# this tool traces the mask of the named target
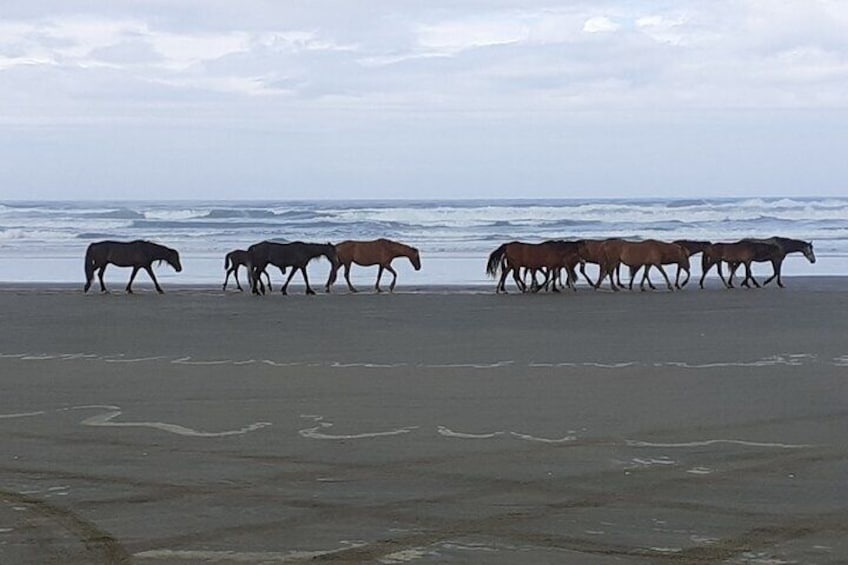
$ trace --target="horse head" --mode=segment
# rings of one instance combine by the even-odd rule
[[[175,250],[170,248],[166,248],[164,259],[176,272],[181,272],[182,268],[180,260],[179,253]]]
[[[816,262],[816,258],[813,250],[813,246],[812,242],[806,242],[802,250],[803,254],[809,261],[809,262],[814,264]]]
[[[334,269],[339,268],[340,264],[337,253],[336,248],[331,242],[327,242],[324,247],[323,253],[326,258],[330,261]]]
[[[414,248],[411,248],[411,252],[409,256],[409,259],[415,270],[416,271],[420,271],[421,267],[420,257],[418,249]]]

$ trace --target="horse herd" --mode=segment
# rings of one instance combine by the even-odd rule
[[[624,288],[620,278],[621,265],[629,268],[631,290],[637,273],[642,269],[641,290],[647,284],[653,289],[649,274],[652,268],[661,272],[669,290],[684,288],[690,278],[690,257],[700,252],[702,271],[699,285],[702,289],[706,274],[715,266],[726,288],[733,288],[733,278],[739,266],[744,266],[745,274],[741,286],[760,286],[751,271],[751,262],[771,262],[774,272],[763,284],[775,280],[782,288],[781,267],[787,254],[801,252],[812,264],[816,261],[812,243],[780,237],[766,239],[745,239],[731,243],[685,240],[666,242],[656,240],[630,241],[617,238],[598,240],[554,240],[541,243],[512,242],[501,245],[489,255],[486,270],[491,277],[499,277],[495,293],[506,292],[506,279],[511,272],[516,286],[523,292],[545,290],[557,292],[562,288],[576,289],[577,268],[591,286],[598,289],[607,277],[613,291]],[[344,276],[350,292],[357,292],[350,279],[351,265],[379,266],[374,290],[381,293],[380,282],[385,270],[394,275],[388,291],[395,289],[398,274],[390,265],[395,258],[406,257],[417,272],[421,267],[418,249],[399,242],[381,238],[373,241],[345,241],[338,244],[297,242],[283,243],[264,241],[252,245],[246,250],[234,250],[225,256],[225,290],[232,274],[238,289],[243,290],[237,276],[239,268],[245,266],[252,292],[260,295],[272,289],[268,266],[277,267],[286,278],[280,290],[284,294],[297,271],[302,272],[307,294],[316,294],[309,282],[306,266],[311,260],[323,256],[331,262],[331,270],[324,288],[327,293],[336,281],[339,268],[344,266]],[[108,264],[133,268],[125,291],[132,294],[132,284],[139,270],[145,269],[159,294],[163,292],[152,269],[154,262],[166,262],[179,273],[182,269],[178,251],[143,239],[130,242],[104,241],[89,244],[85,255],[86,293],[90,288],[96,272],[102,293],[107,291],[102,277]],[[586,274],[586,263],[599,265],[598,279],[594,281]],[[678,265],[673,286],[663,265]],[[722,263],[728,263],[728,279],[724,278]],[[562,272],[566,272],[566,282],[562,282]],[[681,273],[686,273],[681,283]]]
[[[535,244],[516,242],[503,244],[490,255],[487,264],[487,273],[494,278],[501,272],[495,292],[506,292],[505,281],[511,272],[516,285],[522,292],[546,289],[557,291],[564,286],[576,290],[577,266],[588,283],[597,290],[607,277],[612,290],[616,291],[624,287],[620,278],[620,269],[623,264],[629,268],[630,279],[628,287],[632,290],[636,274],[642,269],[640,288],[644,290],[645,283],[655,288],[648,275],[653,267],[663,276],[669,290],[685,287],[690,277],[690,257],[700,252],[702,271],[699,286],[703,288],[704,279],[714,264],[725,287],[732,288],[734,275],[741,264],[745,269],[745,276],[741,283],[744,287],[760,286],[751,271],[751,262],[771,262],[774,274],[762,283],[767,284],[776,278],[779,286],[783,287],[781,276],[782,263],[788,253],[800,252],[812,263],[816,261],[812,243],[777,236],[766,239],[745,239],[731,243],[715,243],[707,241],[679,240],[668,242],[655,240],[631,241],[615,238],[600,240],[551,241]],[[586,263],[598,264],[599,268],[598,280],[592,281],[585,272]],[[677,272],[673,286],[662,265],[677,265]],[[722,269],[722,262],[729,264],[729,275],[726,281]],[[560,281],[563,270],[567,276],[565,285]],[[528,274],[533,278],[529,287],[525,281]],[[539,273],[544,277],[541,283],[536,279]],[[680,281],[681,272],[685,272],[685,280]]]

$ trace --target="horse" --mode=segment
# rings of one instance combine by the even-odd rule
[[[624,241],[618,238],[610,238],[605,240],[593,240],[585,239],[577,241],[580,258],[580,272],[590,286],[597,289],[599,285],[592,281],[586,272],[585,267],[586,263],[591,263],[599,265],[599,269],[604,261],[603,244],[608,241]],[[620,270],[616,268],[615,273],[618,287],[624,288],[620,278]],[[602,278],[599,272],[599,280]]]
[[[750,265],[754,260],[766,261],[782,252],[778,245],[764,241],[741,240],[733,243],[714,243],[703,250],[702,257],[702,274],[699,284],[700,288],[704,288],[703,283],[706,276],[713,265],[717,265],[717,270],[720,278],[726,288],[733,288],[732,277],[725,281],[722,271],[721,262],[726,262],[730,265],[732,275],[741,263],[745,266],[746,275],[740,286],[750,287],[749,281],[759,288],[759,284],[753,276]]]
[[[176,272],[180,272],[182,268],[178,252],[168,247],[145,240],[137,240],[129,242],[109,241],[96,242],[89,245],[86,252],[84,265],[86,278],[84,293],[90,289],[95,271],[97,271],[101,292],[107,293],[103,278],[106,267],[110,263],[120,267],[132,267],[133,270],[126,288],[127,293],[132,294],[132,284],[139,270],[143,268],[147,272],[154,284],[156,291],[162,295],[163,291],[158,282],[152,269],[153,261],[168,263]]]
[[[358,292],[350,280],[351,267],[353,263],[363,266],[378,265],[378,273],[375,286],[376,292],[381,292],[380,281],[384,270],[388,271],[394,276],[389,288],[389,292],[393,292],[397,279],[397,273],[391,266],[391,262],[398,257],[407,257],[414,268],[418,272],[421,267],[420,257],[418,249],[398,242],[382,238],[371,241],[359,241],[347,240],[335,245],[338,258],[338,265],[332,269],[325,286],[325,291],[329,293],[337,278],[338,266],[344,266],[344,276],[350,292]]]
[[[306,266],[311,260],[324,255],[330,262],[333,269],[338,268],[338,259],[335,247],[330,243],[323,244],[298,242],[282,243],[263,241],[249,247],[248,252],[252,269],[252,294],[260,294],[259,287],[260,282],[259,275],[270,264],[275,265],[282,270],[288,267],[293,267],[281,289],[281,293],[286,295],[288,285],[297,271],[301,271],[306,285],[306,295],[312,295],[316,294],[309,284]]]
[[[512,242],[503,244],[490,254],[486,270],[489,276],[496,277],[500,270],[501,275],[496,288],[496,293],[506,292],[505,279],[511,271],[516,285],[523,293],[528,289],[520,278],[518,273],[522,269],[529,269],[533,270],[546,269],[553,272],[563,268],[569,269],[569,286],[573,288],[571,277],[574,268],[579,261],[577,242],[554,241],[536,244],[531,244],[519,242]],[[558,292],[558,288],[554,284],[553,291]]]
[[[685,248],[680,245],[656,240],[647,240],[636,242],[614,240],[606,242],[603,246],[604,261],[596,288],[600,286],[605,276],[609,275],[612,290],[617,290],[612,280],[612,271],[622,263],[628,266],[630,271],[630,281],[628,287],[632,290],[635,276],[640,268],[644,268],[643,276],[639,288],[644,291],[644,287],[646,280],[652,289],[655,288],[648,277],[651,267],[658,269],[665,279],[669,290],[680,289],[688,282],[690,269],[689,256]],[[663,264],[678,264],[678,270],[674,287],[663,268]],[[681,269],[687,273],[686,279],[681,285],[679,278]]]
[[[238,278],[238,270],[240,266],[244,266],[248,274],[249,283],[251,282],[252,270],[250,264],[250,258],[249,254],[246,250],[236,249],[226,254],[224,266],[226,273],[225,280],[223,284],[222,290],[226,291],[228,281],[230,274],[233,274],[238,290],[243,291]],[[272,290],[270,277],[266,271],[262,271],[259,276],[264,273],[266,277],[268,289]],[[282,274],[285,275],[285,270],[283,267]]]
[[[765,239],[761,239],[747,238],[742,241],[770,244],[777,247],[768,248],[768,252],[757,256],[752,260],[755,262],[771,262],[773,267],[773,275],[763,282],[763,287],[776,278],[779,288],[784,288],[781,275],[782,263],[788,253],[802,253],[807,260],[812,264],[816,263],[816,258],[814,252],[812,242],[807,242],[800,240],[775,236]],[[732,279],[738,265],[735,266],[731,265],[730,281],[732,285]]]

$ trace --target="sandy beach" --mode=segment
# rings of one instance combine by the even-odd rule
[[[714,279],[707,290],[578,293],[495,296],[493,287],[402,287],[397,294],[328,294],[255,297],[210,287],[168,285],[161,297],[142,283],[135,294],[83,295],[79,285],[0,285],[0,555],[1,563],[295,563],[319,560],[344,563],[845,563],[848,549],[848,278],[786,278],[787,289],[725,291]]]

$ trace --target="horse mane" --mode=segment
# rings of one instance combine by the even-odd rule
[[[405,256],[410,257],[415,254],[418,253],[418,249],[409,245],[397,241],[391,240],[385,240],[389,243],[391,250],[398,251]]]

